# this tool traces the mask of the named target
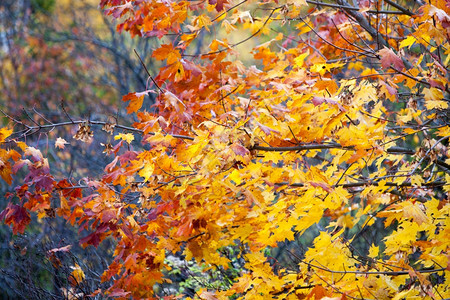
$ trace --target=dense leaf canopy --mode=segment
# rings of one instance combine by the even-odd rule
[[[221,278],[200,284],[192,297],[203,299],[408,299],[444,299],[450,297],[449,246],[450,227],[448,195],[450,181],[449,108],[450,15],[447,1],[372,1],[242,0],[175,1],[171,0],[134,1],[102,0],[100,6],[109,17],[117,22],[117,32],[127,32],[135,39],[157,39],[160,45],[148,53],[128,53],[141,61],[148,74],[147,86],[123,96],[132,125],[121,124],[115,120],[69,119],[59,123],[32,124],[9,117],[16,130],[1,128],[0,175],[7,182],[25,171],[20,184],[9,195],[10,202],[0,216],[16,233],[24,233],[34,212],[41,219],[58,215],[79,228],[82,246],[99,246],[106,238],[115,240],[114,259],[102,276],[102,281],[111,281],[111,288],[93,293],[126,299],[146,299],[163,296],[176,297],[179,292],[172,289],[175,258],[198,265],[203,272]],[[23,138],[36,131],[77,126],[74,138],[79,143],[103,143],[109,161],[99,178],[82,178],[78,182],[52,175],[52,166],[38,148],[24,143]],[[151,59],[161,66],[156,75],[148,71],[143,59]],[[74,285],[84,280],[83,269],[74,266]],[[108,141],[96,139],[96,134],[102,129],[112,136]],[[58,139],[55,146],[64,149],[66,140]]]

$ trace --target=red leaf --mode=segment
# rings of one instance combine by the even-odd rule
[[[401,58],[396,55],[392,50],[385,47],[382,49],[378,51],[380,52],[378,52],[381,57],[381,62],[383,69],[387,69],[392,66],[397,70],[401,70],[405,67]]]
[[[116,211],[114,210],[109,209],[102,212],[102,222],[106,223],[110,221],[111,219],[116,218]]]
[[[388,92],[392,95],[396,95],[397,94],[397,90],[393,87],[387,83],[382,80],[380,80],[381,84],[383,84],[386,88]]]
[[[111,172],[116,165],[119,159],[119,157],[116,157],[112,162],[107,165],[106,164],[105,171],[107,172]]]
[[[195,64],[187,60],[183,59],[181,59],[181,62],[185,71],[191,71],[191,74],[194,76],[198,76],[202,74],[202,70]]]
[[[34,177],[32,181],[35,185],[36,189],[40,190],[44,190],[51,191],[53,187],[54,183],[53,177],[46,175],[41,175]]]
[[[13,233],[15,234],[19,233],[23,234],[26,227],[30,222],[31,219],[28,211],[22,206],[16,205],[9,203],[7,207],[0,214],[0,220],[5,219],[5,224],[13,226]]]
[[[345,111],[344,107],[338,102],[330,98],[326,98],[315,96],[311,99],[311,102],[316,106],[318,106],[326,102],[327,104],[336,105],[339,107],[340,111]]]
[[[30,160],[26,159],[27,160],[20,160],[15,163],[12,169],[12,171],[14,174],[18,172],[17,171],[21,169],[24,165],[30,165],[32,164]]]
[[[95,247],[99,247],[97,246],[101,243],[100,236],[97,232],[93,232],[95,233],[90,234],[87,236],[79,240],[82,245],[86,245],[90,244],[94,246]]]

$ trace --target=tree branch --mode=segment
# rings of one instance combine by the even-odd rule
[[[340,9],[348,9],[356,11],[359,11],[359,8],[350,6],[346,7],[343,6],[338,4],[324,3],[325,2],[307,0],[306,2],[310,4],[321,6],[330,7]],[[369,10],[366,12],[374,14],[402,14],[412,15],[412,13],[409,14],[402,11],[398,11],[376,10]]]
[[[337,0],[337,3],[341,5],[343,10],[344,10],[358,22],[361,27],[365,30],[378,42],[379,46],[379,48],[383,48],[380,46],[384,46],[389,47],[389,45],[384,38],[380,35],[378,31],[370,25],[369,21],[365,18],[363,14],[358,11],[355,11],[351,9],[352,7],[347,1],[343,0]]]
[[[402,6],[398,4],[393,1],[389,0],[383,0],[387,3],[396,8],[405,14],[411,16],[414,14],[406,8],[405,8]]]

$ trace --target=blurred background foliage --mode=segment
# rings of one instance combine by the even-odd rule
[[[125,35],[117,35],[115,25],[99,11],[98,0],[1,0],[0,8],[0,109],[11,117],[31,125],[53,122],[69,121],[67,114],[74,119],[99,120],[117,119],[122,123],[131,123],[130,118],[123,118],[126,113],[121,97],[128,92],[146,90],[147,75],[133,53],[133,48],[140,52],[150,71],[153,67],[145,53],[150,53],[151,44],[158,41],[149,39],[132,39]],[[13,236],[9,227],[0,224],[0,299],[77,299],[74,286],[85,294],[89,294],[102,287],[107,287],[108,283],[100,283],[101,275],[110,262],[113,254],[110,240],[96,248],[82,249],[78,244],[78,231],[56,215],[49,219],[35,220],[24,236]],[[72,138],[79,126],[74,126],[70,129],[43,131],[27,137],[27,143],[31,146],[43,149],[43,153],[49,160],[54,175],[67,176],[75,182],[84,177],[94,177],[101,172],[107,158],[100,143],[106,143],[109,135],[96,132],[96,140],[85,144]],[[75,265],[80,266],[87,279],[74,285],[72,272]],[[8,201],[4,195],[12,190],[3,181],[0,186],[1,191],[0,210],[4,209]],[[56,137],[62,137],[69,142],[63,152],[55,148]],[[13,125],[7,117],[1,119],[2,126]],[[50,251],[71,245],[69,251]],[[23,130],[16,124],[15,131]],[[61,105],[63,100],[66,115]],[[147,99],[149,107],[152,99]],[[15,181],[12,186],[21,184]]]

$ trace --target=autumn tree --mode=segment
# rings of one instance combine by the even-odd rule
[[[140,67],[140,62],[127,54],[134,48],[143,53],[155,40],[133,40],[125,35],[114,35],[115,27],[111,20],[98,9],[98,2],[94,0],[66,0],[56,1],[50,0],[16,1],[0,1],[0,90],[0,109],[14,118],[36,125],[57,122],[66,116],[65,111],[73,118],[87,117],[105,120],[118,118],[131,125],[132,120],[125,120],[126,110],[117,110],[126,104],[119,100],[126,91],[144,87],[146,83],[145,70]],[[56,292],[63,287],[70,289],[69,278],[75,263],[90,271],[86,273],[86,283],[83,289],[87,294],[100,286],[99,277],[109,263],[113,252],[109,243],[103,243],[101,248],[84,251],[77,244],[77,229],[64,225],[65,219],[57,216],[33,222],[24,236],[13,236],[5,224],[0,227],[0,298],[15,298],[52,299],[63,294]],[[27,146],[46,148],[45,155],[52,167],[52,176],[72,178],[97,177],[108,158],[101,152],[105,149],[100,143],[89,143],[88,148],[70,140],[77,128],[59,128],[26,132]],[[69,250],[50,255],[46,251],[68,244],[75,245]],[[1,196],[10,189],[7,183],[0,181]],[[21,184],[21,176],[26,174],[21,170],[12,185]],[[0,199],[0,212],[8,205],[8,199]],[[109,139],[95,135],[107,145]],[[2,126],[8,123],[8,118],[1,118]],[[53,259],[56,254],[58,265]],[[56,140],[58,147],[53,147]]]
[[[123,99],[135,124],[127,126],[115,120],[75,119],[66,114],[67,120],[37,125],[6,115],[14,129],[2,128],[1,176],[8,183],[22,172],[27,173],[17,187],[7,195],[10,202],[0,216],[18,234],[24,233],[33,215],[44,218],[57,214],[79,229],[82,247],[98,247],[104,240],[115,240],[114,259],[102,276],[102,282],[111,282],[111,287],[94,291],[90,296],[105,295],[109,297],[144,299],[166,296],[177,297],[178,290],[170,289],[180,261],[196,264],[210,280],[201,282],[189,296],[202,299],[401,299],[405,298],[444,299],[449,297],[449,209],[448,196],[450,177],[448,82],[450,18],[446,1],[310,1],[306,0],[252,1],[211,0],[207,1],[142,1],[102,0],[100,6],[105,14],[117,22],[117,32],[127,32],[135,39],[158,39],[160,44],[151,51],[128,53],[140,61],[148,76],[146,89],[127,92]],[[103,142],[108,162],[100,176],[73,179],[56,177],[43,152],[22,142],[29,132],[78,126],[73,138],[80,143]],[[74,292],[84,294],[77,283],[82,283],[85,270],[79,268],[74,274]],[[162,64],[157,74],[152,74],[144,61],[149,58]],[[96,137],[102,129],[113,137],[109,143]],[[152,109],[142,104],[146,97],[154,97]]]

